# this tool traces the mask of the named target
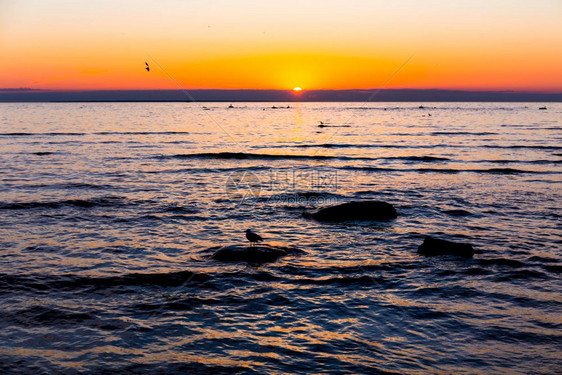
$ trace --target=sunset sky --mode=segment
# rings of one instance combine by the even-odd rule
[[[251,89],[333,89],[376,88],[386,83],[385,88],[428,88],[486,90],[562,91],[562,0],[473,0],[467,1],[413,0],[380,1],[374,0],[292,0],[276,1],[194,0],[128,1],[0,0],[0,88],[22,88],[72,90],[123,89],[176,89],[176,85],[158,65],[185,88]],[[151,63],[152,72],[144,71],[144,61]],[[389,78],[411,57],[410,61],[388,82]]]

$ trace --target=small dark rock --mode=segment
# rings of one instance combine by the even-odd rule
[[[41,156],[54,154],[54,152],[33,152],[34,156],[35,155]]]
[[[304,217],[326,222],[353,221],[385,221],[394,219],[397,217],[397,213],[394,207],[388,203],[380,201],[354,201],[321,209],[315,213],[303,213]]]
[[[300,254],[305,252],[295,248],[272,246],[270,245],[262,244],[254,246],[238,245],[233,245],[222,247],[215,251],[212,257],[213,260],[229,262],[241,261],[256,264],[272,262],[283,256],[294,254]]]
[[[439,239],[433,238],[429,236],[426,236],[423,243],[419,246],[417,252],[420,254],[427,256],[450,255],[455,255],[465,257],[472,257],[474,253],[474,250],[471,244],[465,243],[460,243]]]

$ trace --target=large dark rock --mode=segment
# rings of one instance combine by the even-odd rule
[[[354,201],[320,209],[317,213],[303,213],[303,217],[314,219],[318,221],[327,222],[352,221],[383,221],[395,219],[397,217],[397,213],[394,207],[388,203],[380,201]]]
[[[219,261],[241,261],[255,264],[273,262],[279,258],[288,255],[305,253],[301,249],[268,245],[265,244],[262,244],[253,246],[239,245],[233,245],[221,247],[212,254],[212,259]]]
[[[417,252],[420,254],[427,256],[450,255],[455,255],[465,257],[472,257],[474,253],[474,250],[471,244],[465,243],[460,243],[439,239],[434,238],[430,236],[426,236],[423,243],[419,246]]]

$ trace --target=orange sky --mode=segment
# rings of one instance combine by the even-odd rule
[[[297,86],[307,89],[375,88],[385,84],[384,88],[440,88],[484,90],[562,91],[562,2],[558,0],[514,1],[486,0],[461,1],[427,0],[422,2],[410,0],[383,1],[369,0],[286,0],[282,2],[217,0],[191,2],[174,0],[121,2],[104,0],[92,2],[78,2],[66,0],[0,0],[0,88],[77,89],[177,89],[169,75],[186,88],[229,88],[288,89]],[[144,60],[153,66],[150,74],[144,70]],[[411,60],[389,81],[398,68],[411,56]]]

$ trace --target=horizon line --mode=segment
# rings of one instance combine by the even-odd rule
[[[292,89],[274,89],[252,88],[190,88],[186,89],[170,88],[121,88],[113,89],[109,88],[89,89],[55,89],[43,88],[21,87],[0,87],[0,92],[50,92],[54,93],[58,92],[62,93],[87,92],[147,92],[152,91],[156,92],[191,91],[225,91],[229,92],[238,91],[258,91],[281,92],[289,92],[298,95],[308,92],[355,91],[427,91],[461,92],[472,93],[511,93],[534,94],[562,94],[562,88],[554,90],[546,89],[529,90],[527,89],[472,89],[450,88],[440,88],[436,87],[430,88],[414,88],[410,87],[394,88],[378,88],[374,87],[370,88],[318,89],[307,89],[303,88],[299,93],[295,93]]]
[[[24,88],[0,88],[0,102],[562,102],[562,92],[547,92],[504,90],[500,91],[486,90],[432,89],[352,89],[306,90],[295,92],[291,90],[269,89],[200,89],[182,90],[178,89],[114,90],[107,89],[101,90],[51,90]],[[369,97],[373,92],[377,93],[375,97]]]

